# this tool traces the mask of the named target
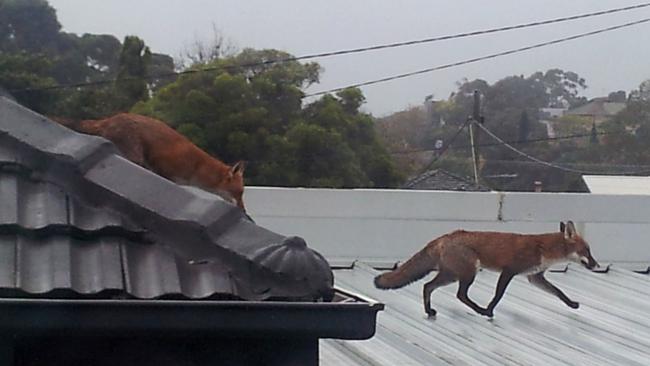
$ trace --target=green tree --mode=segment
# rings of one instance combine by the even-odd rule
[[[327,95],[305,108],[305,120],[311,123],[343,135],[350,150],[354,152],[355,160],[349,160],[352,165],[358,165],[362,174],[355,173],[356,176],[361,180],[353,186],[386,187],[396,186],[401,179],[390,157],[380,142],[375,130],[374,121],[370,115],[360,112],[359,108],[365,99],[359,89],[352,88],[340,91],[335,96]],[[324,156],[313,152],[314,159],[319,159]]]
[[[302,108],[303,88],[318,81],[320,68],[316,63],[302,64],[296,61],[272,62],[291,58],[289,54],[275,50],[258,50],[246,49],[237,55],[222,57],[205,64],[193,64],[192,69],[209,68],[214,71],[186,74],[157,92],[149,101],[140,103],[134,108],[135,112],[147,114],[169,122],[209,152],[227,162],[243,159],[248,161],[247,180],[249,184],[297,186],[340,187],[377,186],[396,185],[399,179],[393,168],[390,158],[380,144],[374,130],[374,121],[371,116],[358,111],[365,99],[358,89],[345,90],[335,95],[328,95]]]
[[[57,41],[61,26],[57,19],[55,9],[50,6],[46,0],[0,0],[0,52],[12,52],[25,51],[33,53],[54,52],[57,50]]]
[[[516,144],[518,140],[529,141],[547,137],[547,127],[539,122],[538,109],[547,107],[580,105],[586,99],[579,94],[586,86],[586,81],[576,73],[559,69],[552,69],[547,71],[534,73],[529,76],[520,75],[510,76],[491,84],[479,79],[470,81],[466,80],[458,84],[458,88],[447,100],[438,102],[433,105],[434,113],[442,117],[446,125],[427,127],[425,131],[416,129],[415,136],[431,135],[435,139],[440,139],[446,142],[471,115],[473,108],[473,90],[479,90],[482,96],[481,103],[481,112],[485,119],[485,126],[506,141],[512,141],[520,150],[544,160],[557,161],[569,155],[567,151],[578,147],[584,149],[585,144],[579,145],[573,141],[543,142]],[[513,163],[512,160],[522,160],[521,156],[497,144],[484,133],[478,132],[479,145],[488,145],[479,147],[482,160],[481,173],[488,185],[496,189],[531,190],[533,180],[543,180],[545,189],[556,190],[568,189],[577,178],[552,169],[541,169],[539,165]],[[457,168],[462,175],[470,165],[459,163],[463,161],[471,162],[471,152],[468,146],[468,138],[466,133],[462,133],[448,150],[443,160],[437,162],[433,167]],[[417,161],[423,167],[428,166],[434,155],[431,151],[428,161],[422,162],[422,151],[417,151],[410,155],[412,161]],[[395,129],[395,135],[384,137],[391,141],[410,141],[409,138],[396,135],[399,131]],[[427,142],[415,149],[432,150],[431,144]],[[391,121],[396,125],[400,125],[402,119]],[[557,123],[556,132],[564,127]],[[588,133],[590,125],[583,132]]]
[[[581,77],[576,73],[571,71],[565,71],[557,68],[548,70],[544,73],[538,72],[528,78],[542,83],[546,90],[547,98],[546,106],[551,107],[574,107],[586,103],[586,98],[579,96],[579,93],[587,87],[585,79]]]
[[[595,144],[597,144],[599,140],[598,139],[597,130],[595,122],[593,123],[592,124],[592,128],[590,134],[590,143]]]
[[[48,91],[39,91],[39,89],[51,87],[56,83],[54,79],[48,76],[51,67],[51,63],[46,57],[38,55],[31,55],[24,52],[18,53],[0,53],[0,86],[9,91],[13,91],[12,93],[18,102],[29,108],[41,113],[53,109],[53,104],[57,101],[56,95]]]
[[[0,58],[2,63],[0,87],[12,91],[19,102],[44,114],[60,117],[75,118],[99,118],[121,111],[126,111],[137,101],[147,97],[149,89],[155,90],[169,82],[169,78],[158,78],[149,76],[146,71],[158,74],[168,74],[174,70],[173,59],[166,55],[150,53],[139,39],[128,39],[124,47],[114,36],[85,34],[80,36],[62,31],[54,9],[44,0],[0,0]],[[117,90],[111,85],[80,88],[62,88],[42,89],[57,84],[73,84],[114,79],[119,73],[121,80]],[[132,82],[131,77],[148,76],[138,82]]]
[[[122,101],[119,106],[124,109],[128,109],[139,101],[145,101],[148,97],[148,89],[147,78],[152,56],[150,50],[141,39],[135,36],[126,36],[124,40],[120,54],[118,67],[117,80],[115,84],[116,93]]]
[[[530,130],[530,122],[528,116],[528,114],[526,110],[522,111],[521,116],[519,122],[519,127],[518,131],[519,133],[519,137],[518,141],[524,142],[528,141],[528,137]]]
[[[641,83],[640,84],[638,88],[630,92],[630,100],[633,101],[649,101],[650,99],[650,79],[646,79],[648,80],[645,80]]]

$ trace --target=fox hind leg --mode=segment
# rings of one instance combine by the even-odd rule
[[[456,280],[455,276],[451,272],[441,269],[440,270],[434,279],[426,283],[423,287],[423,292],[424,308],[426,313],[429,317],[433,316],[437,313],[435,309],[431,308],[431,294],[436,288],[444,286],[450,284]]]
[[[459,285],[457,293],[457,298],[476,312],[482,315],[487,315],[487,309],[480,307],[468,297],[468,291],[474,280],[478,269],[479,261],[476,253],[468,247],[461,245],[452,245],[446,248],[441,257],[441,262],[445,264],[445,268],[452,272],[459,281]]]
[[[475,272],[473,275],[462,278],[459,281],[459,286],[457,294],[457,298],[476,312],[481,315],[489,316],[488,309],[483,308],[478,305],[468,297],[468,292],[469,288],[472,284],[475,278]]]

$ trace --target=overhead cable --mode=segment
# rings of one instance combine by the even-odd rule
[[[650,21],[650,18],[644,18],[644,19],[599,29],[597,30],[562,38],[518,48],[474,58],[433,67],[427,68],[420,70],[391,76],[344,86],[304,95],[304,98],[317,96],[336,92],[350,88],[357,88],[386,82],[432,72],[487,60],[499,57],[518,53],[582,38],[645,23]]]
[[[581,138],[597,136],[607,136],[624,134],[624,131],[617,131],[615,132],[606,132],[588,133],[551,137],[539,138],[523,140],[507,141],[505,142],[515,145],[525,145],[534,143],[549,142]],[[388,151],[392,154],[405,154],[423,152],[433,152],[438,150],[436,149],[426,148],[428,149],[416,149],[402,150]],[[491,142],[489,143],[482,143],[475,146],[479,147],[493,147],[503,145],[499,142]],[[470,148],[472,145],[466,144],[467,145],[455,146],[456,149]]]
[[[649,7],[650,3],[641,3],[641,4],[576,15],[514,25],[448,35],[439,36],[407,41],[390,43],[356,48],[310,54],[299,56],[233,65],[224,65],[167,73],[163,73],[141,77],[135,76],[122,78],[119,80],[144,80],[163,79],[188,74],[192,74],[222,70],[228,70],[240,68],[249,68],[289,62],[320,58],[365,52],[437,42],[489,34],[565,22],[606,15]],[[47,87],[14,89],[9,91],[13,93],[18,93],[64,89],[103,85],[114,83],[118,79],[106,79],[89,82],[52,85]]]
[[[589,171],[571,168],[553,163],[541,160],[516,148],[499,137],[483,125],[479,123],[475,123],[475,125],[488,135],[510,150],[523,157],[540,165],[572,173],[595,175],[630,175],[647,174],[650,170],[621,172],[610,172],[606,173],[594,171]]]

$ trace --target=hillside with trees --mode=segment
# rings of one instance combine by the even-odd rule
[[[650,164],[650,136],[647,132],[650,120],[650,82],[645,81],[627,97],[624,91],[611,92],[605,101],[609,103],[626,103],[625,109],[598,125],[589,117],[569,114],[546,121],[542,111],[547,108],[571,110],[589,102],[581,93],[587,86],[586,81],[575,72],[552,69],[545,72],[537,72],[527,76],[510,76],[491,84],[483,80],[462,81],[448,99],[434,102],[426,107],[413,107],[378,120],[377,127],[379,133],[406,175],[413,175],[427,169],[442,168],[467,177],[473,175],[469,134],[467,128],[460,134],[442,157],[435,160],[441,149],[435,148],[435,140],[443,141],[446,149],[452,138],[472,113],[474,89],[480,91],[484,126],[528,156],[568,168],[564,170],[542,165],[507,148],[488,136],[479,133],[480,172],[481,182],[497,190],[531,191],[536,181],[542,182],[545,191],[584,191],[580,173],[571,170],[605,174],[650,172],[646,165]],[[554,131],[554,136],[549,136],[549,127]]]
[[[113,35],[77,34],[63,32],[55,11],[45,0],[0,0],[0,86],[10,91],[17,100],[26,106],[46,115],[76,118],[97,118],[128,109],[139,100],[147,97],[147,83],[137,80],[103,83],[116,78],[141,77],[149,70],[154,70],[158,73],[171,73],[174,69],[173,58],[165,54],[152,53],[142,40],[132,36],[125,38],[122,43]],[[72,85],[98,82],[93,88],[56,88],[57,84]],[[159,85],[155,81],[148,85]]]
[[[137,36],[127,36],[121,40],[106,34],[76,34],[63,31],[55,11],[46,0],[0,0],[0,94],[8,92],[20,103],[47,116],[73,120],[97,119],[128,111],[156,117],[166,122],[210,153],[227,162],[247,160],[247,184],[318,187],[398,187],[410,176],[431,168],[443,168],[457,175],[471,176],[472,162],[467,129],[457,133],[472,113],[474,90],[481,92],[482,113],[486,128],[531,157],[569,168],[563,170],[542,165],[507,148],[479,132],[480,175],[483,184],[498,190],[532,190],[535,181],[541,181],[545,191],[584,191],[578,171],[613,173],[649,172],[650,158],[650,80],[642,81],[637,90],[613,91],[605,98],[606,102],[624,104],[624,109],[602,121],[578,113],[549,118],[542,113],[546,109],[565,110],[587,105],[588,101],[582,94],[587,86],[586,80],[573,71],[556,69],[506,77],[491,84],[481,79],[459,81],[456,91],[444,100],[427,99],[425,107],[415,106],[379,119],[361,110],[365,98],[361,90],[353,88],[320,97],[307,104],[303,102],[306,88],[318,82],[323,71],[317,63],[288,61],[293,56],[280,50],[236,49],[216,33],[211,45],[197,42],[183,51],[181,59],[153,51]]]
[[[47,116],[73,120],[96,119],[128,111],[149,115],[165,121],[210,153],[227,162],[247,160],[247,184],[322,187],[396,187],[403,179],[375,133],[373,116],[359,110],[365,99],[360,89],[350,89],[324,96],[308,105],[303,105],[304,89],[319,80],[321,69],[317,63],[276,62],[293,56],[282,51],[245,49],[237,53],[231,48],[225,53],[219,38],[211,45],[194,44],[175,65],[172,57],[154,52],[138,37],[128,36],[121,42],[111,35],[75,34],[63,32],[55,11],[46,0],[0,0],[0,85],[24,105]]]

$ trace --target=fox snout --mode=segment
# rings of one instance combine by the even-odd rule
[[[591,270],[595,268],[599,268],[600,266],[598,262],[589,254],[586,256],[582,256],[580,259],[581,264],[588,269]]]

